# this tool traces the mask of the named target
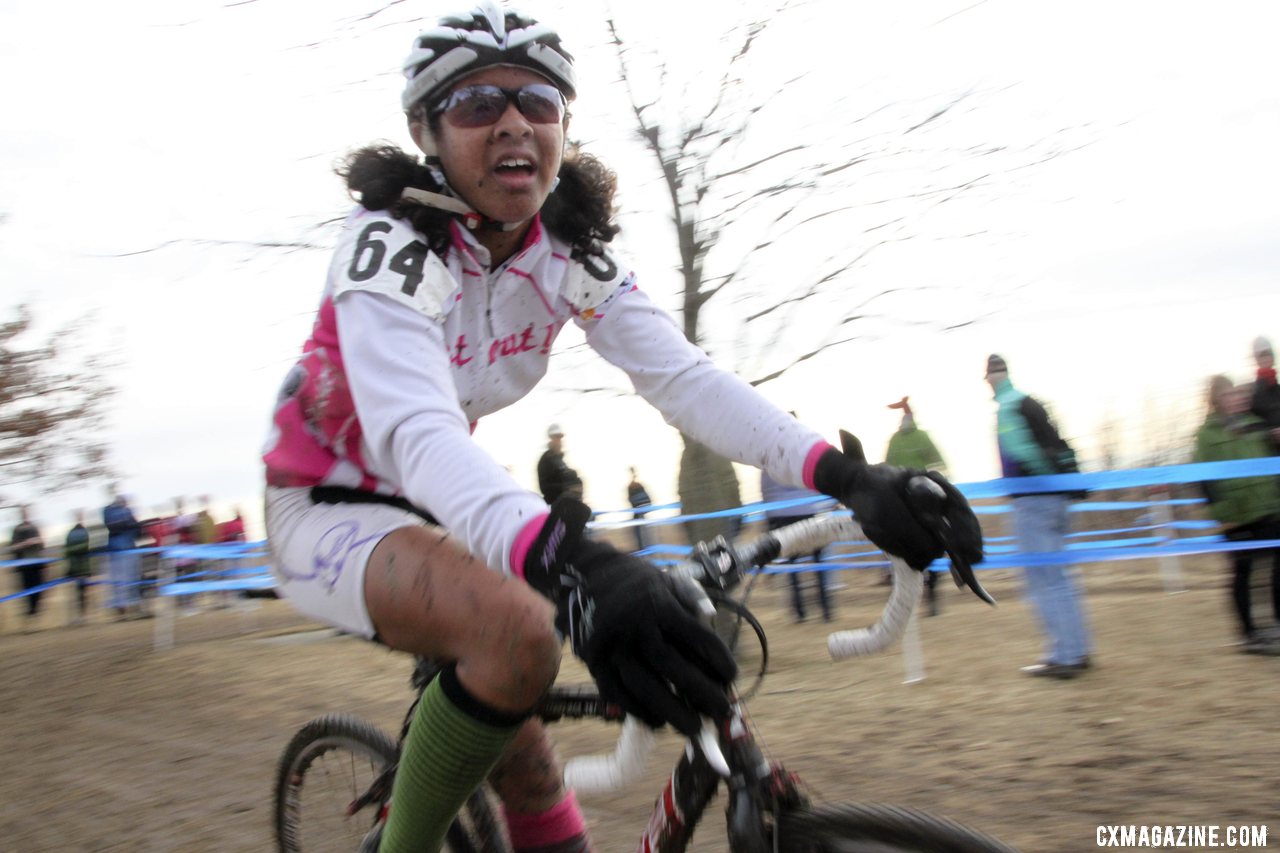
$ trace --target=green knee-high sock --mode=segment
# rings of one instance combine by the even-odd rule
[[[527,715],[511,715],[493,710],[472,697],[459,682],[453,667],[446,668],[425,690],[405,740],[393,788],[391,806],[378,853],[417,853],[440,850],[448,827],[467,797],[485,778]]]

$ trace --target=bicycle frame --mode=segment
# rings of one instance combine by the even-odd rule
[[[732,853],[770,853],[778,848],[783,827],[804,820],[812,831],[833,839],[852,837],[853,825],[881,829],[880,837],[901,838],[904,816],[925,846],[909,849],[936,850],[955,838],[977,839],[982,850],[1008,849],[963,827],[898,807],[883,807],[881,812],[812,810],[798,777],[765,757],[745,713],[744,702],[749,693],[733,692],[731,718],[717,728],[708,723],[698,736],[688,740],[654,805],[636,848],[639,853],[685,853],[723,778],[727,791],[727,833]],[[564,766],[564,784],[579,791],[611,791],[638,778],[653,737],[651,731],[602,698],[594,685],[552,687],[535,713],[546,724],[566,719],[592,719],[623,724],[614,754],[571,758]],[[711,594],[736,588],[748,567],[762,566],[778,556],[811,551],[839,538],[858,536],[862,531],[845,515],[805,520],[775,531],[740,549],[721,540],[697,546],[691,560],[675,564],[667,571],[700,583]],[[921,593],[921,575],[896,558],[891,561],[895,585],[877,622],[866,628],[834,632],[828,636],[828,651],[835,660],[882,650],[900,638]],[[469,826],[456,821],[450,829],[450,843],[458,850],[502,850],[501,833],[481,792],[478,805],[468,802]],[[397,767],[392,760],[374,781],[345,806],[348,817],[372,804],[385,808]],[[411,681],[419,695],[405,716],[399,740],[403,742],[423,689],[439,670],[430,661],[419,661]],[[968,584],[985,599],[990,599],[975,581]],[[744,605],[738,613],[754,623]],[[392,755],[389,742],[381,750],[389,759]],[[293,741],[308,733],[313,720]]]

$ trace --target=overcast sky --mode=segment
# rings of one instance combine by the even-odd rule
[[[812,0],[780,16],[755,48],[754,80],[790,119],[752,131],[818,146],[842,138],[851,112],[893,105],[883,129],[968,91],[972,108],[931,130],[922,156],[879,178],[905,195],[945,165],[945,152],[981,141],[1016,148],[1055,138],[1084,146],[1050,162],[1001,175],[978,201],[928,225],[939,234],[982,231],[982,239],[904,243],[858,271],[859,283],[951,287],[948,297],[998,292],[987,321],[950,335],[910,328],[881,330],[800,368],[764,390],[829,437],[842,425],[860,433],[874,454],[897,423],[885,405],[907,393],[960,480],[996,477],[990,394],[980,377],[987,352],[1005,354],[1017,384],[1049,401],[1088,461],[1103,420],[1120,419],[1129,455],[1143,450],[1153,423],[1170,421],[1188,438],[1202,414],[1198,396],[1208,374],[1223,371],[1248,379],[1250,342],[1258,333],[1280,338],[1280,66],[1274,46],[1280,8],[1269,2],[859,2]],[[117,348],[123,361],[111,437],[125,489],[144,513],[178,496],[211,495],[220,510],[238,503],[256,518],[260,471],[257,457],[277,385],[302,342],[323,283],[327,251],[254,249],[261,242],[333,243],[332,220],[349,204],[331,168],[344,151],[380,137],[408,145],[398,104],[398,66],[418,25],[457,4],[400,2],[365,20],[382,2],[9,2],[0,7],[0,312],[29,301],[47,328],[92,310],[98,346]],[[627,465],[636,464],[657,500],[673,499],[678,439],[656,414],[631,398],[589,399],[541,389],[517,407],[482,423],[475,437],[529,486],[550,420],[565,424],[567,450],[597,507],[622,505]],[[635,145],[613,55],[605,46],[603,3],[565,1],[522,6],[561,28],[584,80],[571,130],[619,171],[625,230],[619,242],[658,303],[676,309],[675,256],[650,161]],[[693,97],[680,75],[703,75],[720,23],[740,14],[739,2],[617,4],[625,36],[671,65],[665,105]],[[60,526],[73,505],[101,505],[98,488],[35,501],[38,520]],[[564,389],[580,379],[575,356],[553,359],[551,384]],[[950,310],[948,301],[901,304],[906,315]],[[806,82],[773,94],[769,83],[803,73]],[[710,349],[726,351],[737,330],[721,328]]]

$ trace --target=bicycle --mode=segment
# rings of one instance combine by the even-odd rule
[[[640,853],[682,853],[723,780],[728,790],[727,825],[730,849],[736,853],[1017,853],[1011,847],[951,820],[910,808],[875,804],[812,805],[797,777],[763,755],[743,706],[747,692],[736,691],[731,720],[717,728],[708,723],[698,738],[690,740],[657,800],[637,846]],[[372,724],[338,713],[310,721],[294,735],[278,764],[275,794],[276,839],[280,853],[317,853],[323,849],[351,853],[387,808],[400,745]],[[808,519],[774,531],[738,549],[722,540],[697,546],[691,560],[668,569],[695,579],[756,632],[763,653],[756,685],[767,662],[767,642],[757,619],[722,593],[737,587],[748,568],[759,568],[781,556],[808,553],[833,542],[860,536],[860,528],[845,514]],[[654,737],[650,730],[601,698],[593,686],[554,686],[536,712],[544,722],[587,718],[623,723],[623,732],[612,755],[571,758],[564,767],[565,786],[583,792],[617,789],[640,774]],[[893,559],[894,588],[878,621],[869,628],[835,632],[828,637],[828,651],[837,659],[879,651],[899,639],[922,593],[922,574]],[[503,853],[509,849],[485,786],[472,794],[448,832],[445,848],[455,853]],[[335,776],[342,776],[334,801],[317,809],[304,808],[302,796]],[[991,601],[973,576],[972,569],[950,553],[956,584],[966,583],[985,600]],[[412,682],[419,696],[436,671],[429,662],[419,661]],[[409,708],[400,736],[402,742],[414,709]]]

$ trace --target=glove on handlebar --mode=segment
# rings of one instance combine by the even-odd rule
[[[984,600],[991,601],[974,576],[970,565],[983,559],[983,538],[980,526],[966,498],[940,473],[880,464],[868,464],[859,439],[841,430],[843,452],[830,448],[819,458],[814,473],[814,483],[818,490],[838,500],[853,511],[866,536],[885,552],[901,558],[914,569],[923,570],[944,553],[951,558],[954,573]]]
[[[723,722],[730,714],[727,688],[737,674],[732,653],[702,619],[706,595],[694,580],[669,576],[647,561],[619,552],[607,543],[585,540],[581,534],[590,510],[573,498],[558,499],[525,561],[525,578],[533,588],[557,604],[557,626],[569,637],[574,654],[586,664],[603,697],[655,728],[667,723],[691,738],[701,730],[700,714]]]

